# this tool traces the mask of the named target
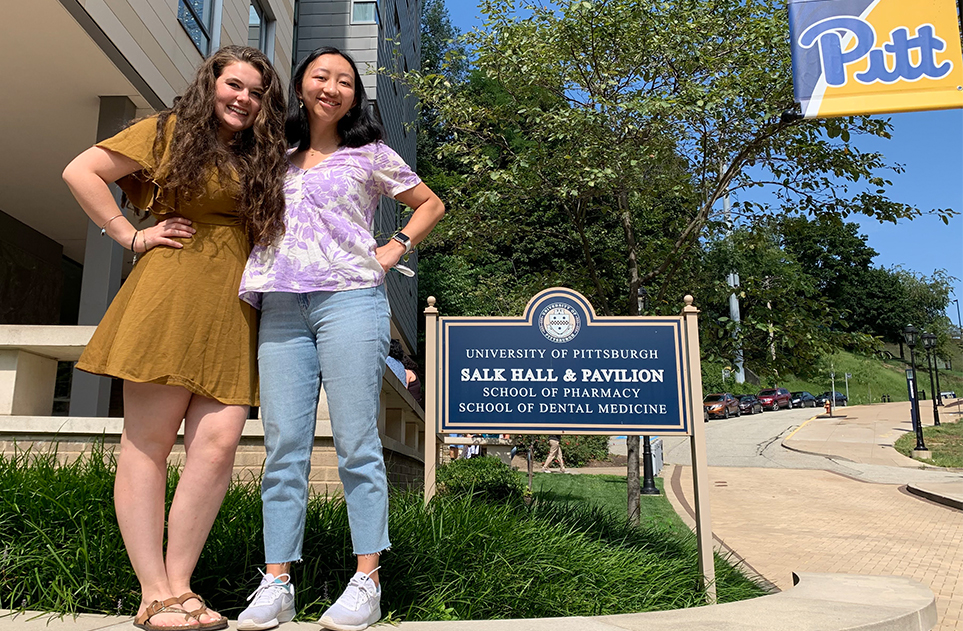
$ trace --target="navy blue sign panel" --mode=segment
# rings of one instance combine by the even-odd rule
[[[439,431],[446,433],[545,433],[564,432],[590,434],[689,434],[682,317],[598,317],[585,297],[571,289],[552,288],[533,297],[521,318],[439,318],[441,367]]]

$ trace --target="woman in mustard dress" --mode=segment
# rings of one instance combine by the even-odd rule
[[[268,59],[254,48],[229,46],[208,57],[174,107],[139,122],[76,157],[62,175],[84,211],[109,236],[141,257],[100,323],[77,366],[87,372],[124,378],[124,424],[115,484],[115,507],[123,539],[143,594],[134,626],[145,629],[222,629],[228,622],[191,591],[190,578],[230,481],[236,448],[251,405],[257,405],[256,320],[254,309],[237,298],[237,289],[252,243],[267,244],[283,233],[283,177],[287,166],[283,130],[284,90]],[[168,545],[164,551],[166,462],[183,420],[186,461],[166,520]],[[107,186],[116,181],[135,207],[149,211],[158,223],[139,231],[122,215]]]

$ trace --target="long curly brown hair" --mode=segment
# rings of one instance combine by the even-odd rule
[[[189,199],[202,190],[213,166],[217,168],[224,186],[234,186],[229,175],[235,170],[241,185],[238,210],[243,225],[252,243],[266,245],[276,240],[284,231],[283,215],[284,211],[283,179],[287,170],[286,145],[284,132],[285,114],[284,87],[266,56],[255,48],[234,45],[224,47],[206,59],[183,94],[175,100],[173,107],[158,113],[157,136],[154,147],[155,158],[161,169],[156,176],[164,179],[164,187],[172,191],[176,198]],[[220,122],[215,113],[216,81],[226,67],[235,62],[246,62],[260,72],[264,91],[261,101],[261,108],[252,126],[235,134],[233,140],[226,146],[218,140]],[[167,162],[162,162],[166,124],[172,115],[176,118]]]

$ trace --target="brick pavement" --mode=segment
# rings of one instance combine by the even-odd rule
[[[900,485],[867,483],[828,471],[723,467],[709,467],[711,513],[714,536],[744,559],[750,568],[781,589],[792,587],[792,571],[892,575],[910,577],[930,587],[936,595],[940,622],[937,631],[963,631],[963,512],[910,495]],[[691,516],[692,498],[691,467],[673,465],[664,472],[668,497],[681,516]]]

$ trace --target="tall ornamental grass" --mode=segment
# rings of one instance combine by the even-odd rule
[[[382,609],[393,620],[493,619],[518,617],[598,615],[701,605],[694,537],[654,527],[637,529],[600,507],[535,499],[530,506],[521,501],[483,502],[474,494],[439,497],[426,508],[419,493],[396,493],[391,497],[390,526],[393,549],[384,555],[381,575],[385,585]],[[0,456],[0,608],[133,615],[139,602],[138,585],[126,555],[115,518],[112,496],[115,463],[111,455],[101,447],[71,464],[59,464],[55,454],[20,452],[11,457]],[[246,596],[257,586],[263,559],[260,497],[257,481],[232,484],[197,567],[192,586],[218,610],[233,618],[246,604]],[[299,620],[315,620],[344,587],[355,570],[344,500],[316,495],[309,502],[303,557],[293,571],[298,593]],[[762,595],[764,590],[723,559],[716,559],[718,590],[721,603]],[[178,475],[172,468],[168,482],[169,498]]]

